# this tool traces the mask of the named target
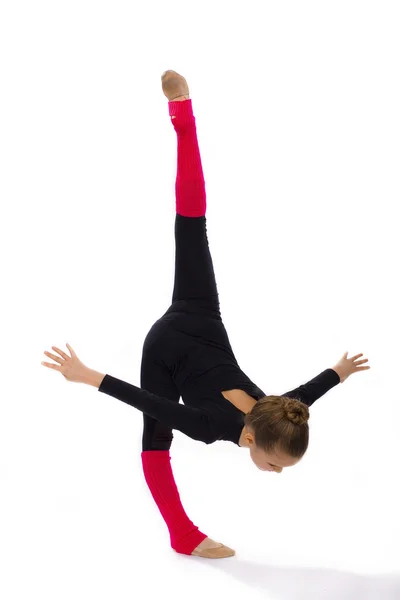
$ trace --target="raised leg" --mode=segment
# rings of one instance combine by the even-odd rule
[[[176,213],[185,217],[204,217],[206,213],[206,187],[197,135],[196,120],[193,112],[192,99],[168,102],[168,106],[172,124],[177,135],[177,173],[175,186],[176,200]]]
[[[176,200],[175,239],[176,246],[175,277],[172,303],[178,303],[177,308],[181,310],[180,301],[189,301],[201,307],[203,313],[221,320],[218,294],[213,263],[208,242],[206,222],[206,191],[194,115],[187,82],[183,77],[174,71],[167,71],[162,77],[163,91],[169,100],[168,105],[171,121],[177,135],[177,173],[175,186]]]

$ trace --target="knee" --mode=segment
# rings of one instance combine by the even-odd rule
[[[173,438],[172,433],[171,435],[159,436],[143,436],[142,445],[142,451],[160,450],[163,451],[170,450]]]

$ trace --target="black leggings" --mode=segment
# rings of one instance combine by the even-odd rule
[[[171,305],[164,315],[170,320],[175,314],[189,313],[201,315],[222,321],[220,311],[219,299],[213,265],[208,242],[206,227],[206,217],[186,217],[177,213],[175,221],[175,278]],[[153,326],[148,333],[143,346],[140,387],[154,394],[179,402],[181,394],[174,382],[170,371],[161,358],[158,349],[162,338],[167,332],[166,324],[162,317]],[[142,441],[142,450],[169,450],[171,446],[173,435],[171,428],[148,416],[143,414],[144,427]]]

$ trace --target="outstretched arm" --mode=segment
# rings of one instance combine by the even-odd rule
[[[302,402],[308,406],[311,406],[315,401],[340,382],[339,375],[332,369],[326,369],[315,378],[293,390],[287,392],[281,395],[287,397],[294,398]]]
[[[136,386],[106,374],[102,380],[98,390],[99,391],[122,401],[136,408],[142,412],[172,428],[180,431],[193,439],[207,443],[212,443],[215,439],[212,434],[213,429],[210,415],[205,411],[187,406],[171,400],[165,397],[159,396]],[[93,375],[93,384],[97,386],[99,378]]]
[[[354,360],[363,355],[362,353],[349,358],[347,351],[333,368],[327,369],[321,373],[316,377],[307,383],[282,395],[288,397],[295,398],[310,406],[319,398],[333,387],[339,383],[343,383],[351,374],[371,368],[368,366],[363,367],[358,366],[368,361],[368,359],[356,361]]]
[[[52,347],[60,356],[46,352],[44,353],[59,364],[41,362],[44,366],[61,372],[68,381],[83,383],[95,387],[101,392],[114,397],[130,405],[153,418],[171,427],[180,431],[193,439],[209,444],[219,439],[214,434],[213,422],[209,414],[205,411],[180,404],[167,398],[156,395],[112,376],[98,372],[89,368],[80,361],[70,345],[66,344],[71,354],[71,357],[56,347]]]

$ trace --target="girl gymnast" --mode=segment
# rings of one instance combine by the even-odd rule
[[[168,100],[169,117],[177,135],[177,157],[175,239],[176,246],[174,287],[171,305],[163,316],[154,323],[144,341],[141,368],[140,388],[112,376],[94,371],[83,364],[70,345],[66,344],[70,355],[55,346],[51,347],[58,355],[45,351],[46,355],[58,364],[43,362],[44,366],[59,371],[68,380],[95,386],[98,390],[134,407],[143,413],[142,463],[145,480],[169,531],[171,547],[179,553],[207,558],[222,558],[235,555],[234,550],[211,539],[190,520],[182,505],[171,467],[170,449],[175,429],[198,441],[208,444],[221,440],[229,441],[240,447],[249,449],[252,461],[260,470],[279,473],[284,469],[297,464],[305,454],[309,440],[309,407],[319,398],[354,373],[371,368],[359,366],[369,360],[357,360],[362,354],[348,358],[347,351],[335,366],[325,370],[310,381],[280,396],[265,394],[240,368],[232,350],[220,313],[219,299],[206,229],[206,192],[192,103],[186,78],[169,69],[161,77],[163,91]]]

